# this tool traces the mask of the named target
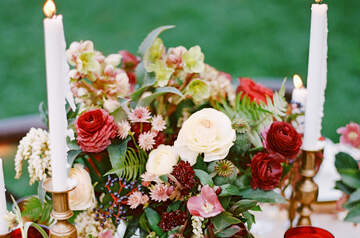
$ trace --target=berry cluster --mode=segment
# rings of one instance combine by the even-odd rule
[[[142,186],[135,181],[130,182],[123,178],[113,177],[109,175],[105,184],[105,189],[106,187],[107,192],[100,207],[95,209],[97,219],[101,220],[101,224],[103,227],[107,219],[111,218],[115,224],[119,224],[121,220],[127,221],[126,215],[128,211],[127,201],[127,197],[132,193],[136,191],[142,191]]]
[[[187,220],[187,216],[186,212],[179,210],[175,210],[177,211],[169,212],[163,212],[161,218],[161,220],[158,225],[164,232],[171,230],[176,227],[179,226],[183,225],[186,221]]]

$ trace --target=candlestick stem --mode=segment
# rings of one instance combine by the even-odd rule
[[[52,214],[51,212],[52,217],[57,221],[50,226],[50,238],[77,238],[77,231],[75,226],[67,221],[73,216],[73,212],[70,209],[69,204],[68,193],[77,187],[75,185],[69,186],[67,190],[63,191],[56,191],[53,189],[51,179],[47,179],[44,183],[43,186],[46,191],[52,193],[53,209]]]
[[[10,233],[6,234],[0,234],[0,238],[11,238],[11,237]]]
[[[316,167],[316,155],[317,151],[304,151],[301,157],[301,163],[300,174],[304,177],[296,184],[295,189],[295,193],[296,199],[300,204],[298,211],[300,217],[297,224],[299,226],[306,226],[311,225],[311,218],[312,210],[311,205],[317,200],[318,194],[318,186],[313,180],[313,179],[317,172]]]

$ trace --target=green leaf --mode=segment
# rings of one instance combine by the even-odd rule
[[[219,196],[221,197],[232,196],[239,196],[240,192],[240,190],[234,185],[230,184],[226,184],[219,187],[221,187],[221,192]]]
[[[164,232],[162,230],[158,225],[161,219],[159,214],[156,211],[149,207],[148,206],[145,210],[146,217],[150,226],[155,233],[160,236],[163,235]]]
[[[234,227],[230,227],[216,234],[216,237],[233,237],[236,233],[240,231],[240,228],[237,226],[232,226]]]
[[[354,189],[348,186],[344,183],[341,181],[336,181],[336,184],[335,189],[341,190],[342,191],[347,194],[350,194],[355,191]]]
[[[250,188],[241,190],[240,191],[238,195],[242,196],[244,198],[250,199],[263,203],[285,203],[286,201],[281,195],[273,191],[269,191],[259,190],[261,189],[254,190]]]
[[[254,215],[247,211],[246,211],[242,213],[244,217],[246,220],[247,226],[250,231],[252,226],[255,222],[255,218]]]
[[[153,42],[160,34],[166,30],[176,27],[172,25],[168,25],[166,26],[162,26],[157,28],[150,32],[140,45],[138,51],[138,53],[142,56],[144,55],[147,49],[151,46]]]
[[[162,175],[158,178],[160,178],[160,180],[166,183],[168,183],[168,176],[166,175]]]
[[[72,166],[74,162],[77,157],[82,151],[80,150],[71,150],[67,152],[67,155],[68,163],[71,167]]]
[[[347,215],[344,220],[345,221],[347,222],[360,223],[360,206],[355,206],[357,207],[352,208]]]
[[[167,212],[175,211],[179,209],[181,204],[181,202],[179,201],[174,201],[176,202],[172,202],[167,208]]]
[[[130,220],[126,228],[126,230],[123,238],[129,238],[133,237],[133,236],[136,232],[139,227],[139,218],[134,218]]]
[[[232,210],[236,211],[235,212],[235,214],[238,214],[246,211],[251,209],[257,205],[257,201],[247,199],[243,199],[238,201],[232,206]]]
[[[48,127],[49,123],[48,116],[48,110],[46,104],[43,102],[42,101],[39,105],[39,109],[41,120],[44,124],[45,125]]]
[[[181,97],[184,97],[184,95],[177,89],[173,87],[159,87],[161,88],[156,88],[154,92],[151,95],[141,99],[140,100],[138,104],[138,105],[143,106],[147,106],[151,104],[153,100],[154,100],[159,96],[163,95],[164,94],[170,93],[175,94]]]
[[[224,209],[225,209],[226,211],[229,206],[231,199],[231,197],[229,196],[225,197],[220,197],[219,200]]]
[[[349,169],[340,169],[339,172],[342,178],[343,183],[350,187],[355,188],[360,188],[360,172],[359,170]]]
[[[359,170],[357,161],[350,156],[350,155],[346,153],[341,152],[336,155],[335,166],[337,170],[341,173],[341,170],[346,169],[350,169]]]
[[[347,202],[347,203],[351,203],[355,202],[360,201],[360,188],[358,189],[353,193],[351,194]]]
[[[147,221],[145,213],[142,213],[141,217],[140,215],[139,224],[140,228],[147,232],[148,233],[152,232],[151,231],[151,230],[149,226],[148,221]]]
[[[232,225],[241,223],[241,220],[237,218],[233,217],[234,216],[230,213],[228,212],[224,212],[211,219],[215,229],[215,233],[218,233],[222,231],[226,228]]]
[[[200,169],[206,171],[208,167],[203,158],[201,155],[198,155],[196,163],[193,167],[195,169]]]
[[[209,185],[211,187],[215,186],[214,185],[212,178],[208,173],[202,170],[196,169],[194,169],[195,173],[195,175],[199,178],[202,185]]]
[[[39,220],[40,217],[42,212],[42,204],[40,200],[36,197],[30,197],[30,198],[26,200],[24,204],[24,208],[22,212],[22,215],[28,217],[32,220],[35,221]]]

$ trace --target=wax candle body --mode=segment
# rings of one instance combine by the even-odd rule
[[[52,174],[53,188],[58,191],[64,191],[67,187],[67,180],[68,176],[67,167],[66,136],[66,122],[65,99],[65,78],[66,76],[64,71],[65,53],[66,44],[65,44],[62,20],[62,16],[58,15],[51,18],[44,19],[45,48],[46,62],[47,87],[49,120],[49,134],[50,144],[51,160]]]
[[[305,129],[304,134],[303,149],[311,151],[314,150],[318,150],[322,148],[322,144],[318,141],[321,136],[321,124],[323,113],[323,106],[325,97],[325,93],[327,72],[327,35],[328,31],[327,26],[327,4],[312,4],[311,31],[308,69],[307,88],[307,94],[305,114]]]
[[[299,88],[295,88],[292,93],[292,102],[296,103],[300,103],[303,107],[304,105],[305,107],[306,101],[307,90],[303,87]]]
[[[2,159],[0,157],[0,235],[3,235],[8,233],[9,232],[8,227],[8,223],[4,218],[4,217],[7,213],[6,201],[5,192],[5,187],[3,171]]]

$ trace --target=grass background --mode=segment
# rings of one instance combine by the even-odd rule
[[[124,48],[134,52],[147,33],[157,26],[171,24],[177,25],[176,29],[166,32],[163,36],[166,46],[184,45],[188,47],[199,44],[205,53],[206,62],[235,76],[281,78],[298,73],[306,79],[310,21],[310,6],[313,1],[307,0],[257,0],[101,0],[57,0],[58,12],[63,14],[67,42],[89,39],[93,40],[96,48],[108,54]],[[43,44],[42,11],[43,0],[0,0],[0,7],[0,86],[0,119],[8,117],[32,113],[36,113],[39,102],[46,99]],[[329,8],[329,32],[328,85],[326,93],[325,116],[323,126],[323,134],[337,141],[336,129],[350,121],[360,122],[360,115],[357,110],[360,106],[359,85],[360,65],[360,24],[357,24],[360,16],[360,0],[328,0]]]

